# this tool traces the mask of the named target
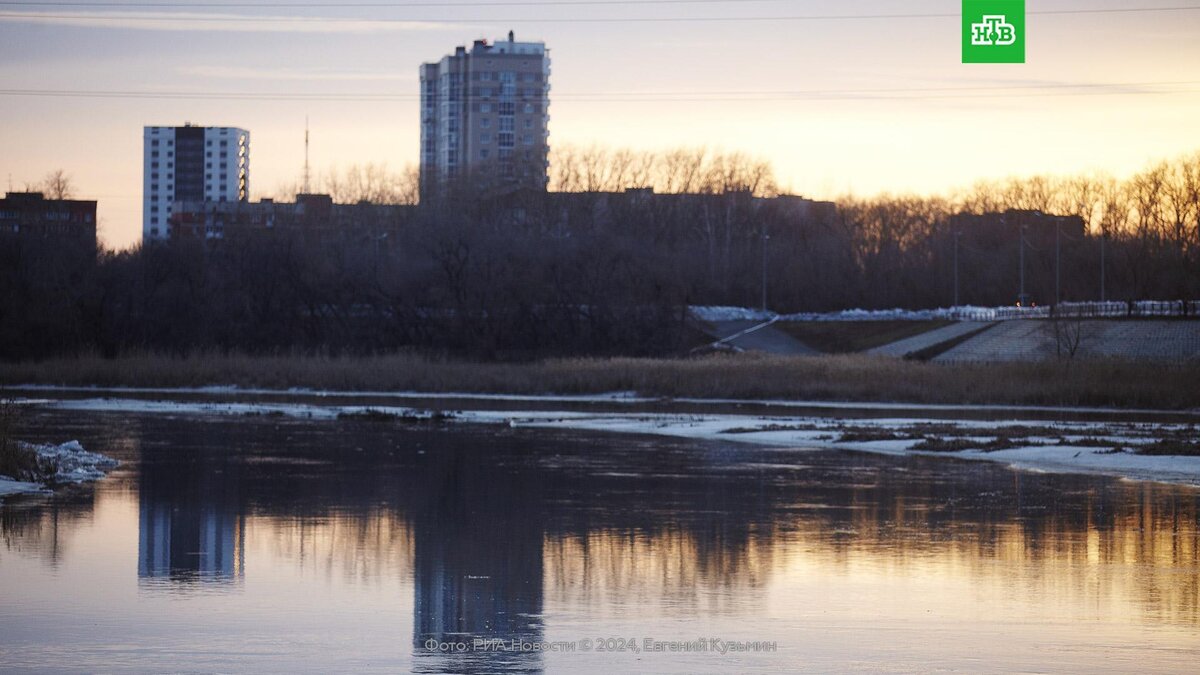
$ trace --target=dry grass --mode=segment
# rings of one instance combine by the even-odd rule
[[[482,363],[435,359],[409,354],[362,357],[208,355],[181,358],[159,355],[138,355],[112,359],[90,356],[21,363],[0,363],[0,385],[36,384],[153,387],[191,387],[213,385],[271,388],[299,387],[330,390],[571,394],[632,391],[648,396],[939,403],[1106,406],[1180,409],[1200,407],[1200,364],[1170,366],[1122,362],[987,364],[940,364],[851,355],[788,357],[752,355],[716,355],[693,359],[584,358],[547,360],[529,363]]]

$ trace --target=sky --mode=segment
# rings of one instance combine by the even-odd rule
[[[686,146],[743,152],[772,162],[781,185],[793,193],[821,199],[881,193],[943,193],[986,178],[1102,171],[1125,177],[1153,162],[1200,150],[1200,0],[1028,0],[1026,64],[962,64],[959,0],[445,0],[361,0],[356,3],[310,0],[79,0],[32,0],[27,3],[0,2],[0,179],[15,191],[60,168],[72,176],[77,198],[99,200],[100,239],[112,249],[136,244],[141,234],[142,126],[237,126],[251,131],[251,196],[255,200],[298,182],[303,169],[305,119],[310,127],[310,161],[315,173],[373,162],[399,171],[419,158],[418,67],[478,38],[497,39],[514,30],[518,40],[545,41],[552,59],[550,143],[656,150]]]

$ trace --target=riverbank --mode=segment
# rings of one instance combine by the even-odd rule
[[[472,423],[665,436],[755,444],[783,448],[850,450],[889,454],[916,454],[960,460],[996,461],[1025,470],[1103,474],[1132,479],[1200,485],[1200,453],[1195,420],[1177,421],[1178,415],[1161,411],[1108,411],[1108,419],[1094,419],[1102,410],[1038,409],[1010,409],[999,419],[985,419],[1001,409],[978,407],[981,419],[952,419],[941,415],[946,412],[962,413],[965,406],[946,408],[931,406],[916,416],[912,407],[888,417],[891,408],[875,407],[876,417],[854,417],[860,408],[850,404],[844,410],[829,404],[821,415],[703,414],[639,411],[638,402],[627,397],[604,400],[621,401],[626,410],[597,412],[552,409],[562,399],[546,398],[544,409],[492,410],[486,407],[488,397],[477,396],[475,409],[455,410],[447,406],[428,408],[393,405],[358,405],[326,400],[308,393],[281,394],[273,403],[240,400],[226,391],[207,400],[196,391],[176,392],[189,400],[162,398],[171,393],[162,391],[154,398],[46,398],[29,404],[66,411],[180,415],[219,415],[311,419],[350,424],[394,425]],[[1088,412],[1089,420],[1070,419],[1071,413]],[[523,402],[538,403],[537,397],[522,397]],[[1159,415],[1164,422],[1144,421]],[[499,404],[512,398],[494,397]]]
[[[8,495],[29,493],[48,492],[56,486],[99,480],[117,466],[117,461],[105,456],[87,451],[76,440],[60,444],[33,444],[16,442],[16,449],[29,456],[25,467],[10,467],[5,469],[10,475],[0,474],[0,498]]]
[[[521,363],[444,360],[409,354],[362,357],[206,355],[182,357],[139,355],[108,359],[92,356],[59,358],[36,362],[0,363],[0,388],[27,385],[169,388],[228,386],[253,389],[306,389],[350,392],[354,391],[542,395],[585,395],[619,391],[647,397],[746,399],[969,405],[1082,406],[1184,410],[1200,408],[1200,363],[1165,365],[1112,361],[1029,363],[932,363],[859,355],[791,357],[744,354],[685,359],[618,358],[552,359]]]

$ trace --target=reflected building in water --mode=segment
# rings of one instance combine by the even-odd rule
[[[414,596],[413,647],[415,656],[432,656],[431,663],[415,662],[418,672],[426,665],[432,670],[462,672],[492,672],[497,654],[477,651],[462,654],[441,654],[427,647],[427,642],[464,642],[470,647],[475,639],[531,643],[543,641],[543,539],[542,496],[538,483],[528,471],[504,471],[503,467],[485,464],[464,453],[439,453],[432,456],[422,471],[423,481],[411,511],[414,546]],[[515,670],[541,670],[541,654],[509,652]]]
[[[162,469],[154,462],[144,463],[139,479],[139,517],[138,572],[139,582],[152,584],[160,581],[238,583],[244,579],[245,519],[236,497],[239,480],[229,475],[231,466],[227,461],[213,467],[202,461],[187,471],[179,471],[177,467]]]

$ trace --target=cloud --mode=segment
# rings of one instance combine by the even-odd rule
[[[34,12],[0,11],[0,22],[50,24],[94,28],[159,31],[333,33],[378,33],[424,31],[462,30],[464,26],[460,24],[380,19],[363,19],[343,17],[280,16],[216,13],[147,11],[143,12],[79,11],[63,12]]]

